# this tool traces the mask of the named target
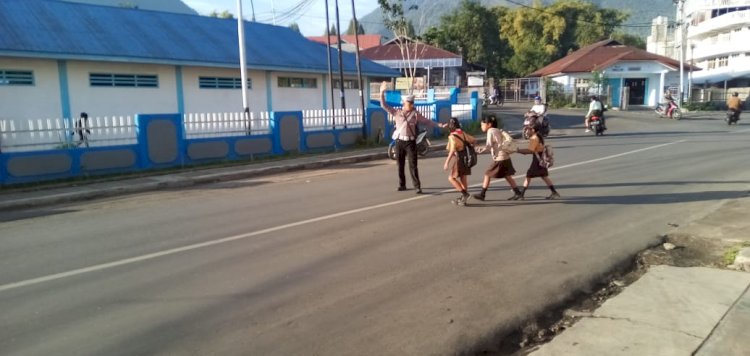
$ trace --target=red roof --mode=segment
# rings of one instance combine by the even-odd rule
[[[366,58],[374,61],[383,60],[401,60],[403,59],[401,51],[399,47],[395,42],[392,41],[386,44],[366,49],[360,52],[361,55]],[[461,56],[445,50],[422,43],[417,44],[413,42],[409,44],[413,50],[415,49],[419,51],[418,57],[421,59],[434,59],[457,58],[461,58]],[[412,51],[410,57],[414,57],[413,52]]]
[[[619,61],[655,61],[672,68],[679,68],[680,64],[678,60],[648,52],[638,48],[623,45],[615,40],[604,40],[582,48],[528,75],[534,77],[555,75],[571,73],[579,73],[590,72],[607,67]],[[698,67],[692,66],[693,71],[702,70]],[[691,67],[689,64],[684,64],[688,71]]]
[[[374,47],[380,45],[382,36],[377,34],[359,34],[359,43],[360,49],[365,49]],[[348,43],[356,46],[356,40],[355,35],[341,35],[342,42]],[[323,44],[327,44],[326,36],[308,36],[307,39],[319,43]],[[330,36],[330,42],[332,45],[338,43],[338,36]]]

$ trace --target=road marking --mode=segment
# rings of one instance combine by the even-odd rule
[[[730,134],[741,133],[749,132],[750,130],[750,129],[742,129],[744,130],[732,131],[728,131]]]
[[[423,199],[428,198],[435,195],[421,195],[412,198],[404,199],[336,213],[260,230],[252,232],[194,244],[120,260],[77,269],[7,284],[0,286],[0,292],[75,276],[91,272],[99,271],[179,253],[226,243],[304,225],[368,211]],[[563,169],[610,159],[659,148],[688,141],[686,140],[672,142],[590,160],[552,168],[551,170]],[[438,194],[453,192],[455,189],[445,189]],[[523,178],[526,175],[518,175]]]

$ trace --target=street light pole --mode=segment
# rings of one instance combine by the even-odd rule
[[[241,93],[242,97],[243,111],[247,125],[248,132],[250,131],[249,112],[249,108],[247,94],[247,70],[245,38],[244,27],[244,22],[242,10],[242,0],[237,0],[237,12],[238,40],[240,60],[241,82]]]

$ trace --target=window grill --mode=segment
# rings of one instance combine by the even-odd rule
[[[199,87],[203,89],[241,89],[241,78],[225,77],[199,77]],[[252,82],[251,78],[247,78],[247,88],[250,89],[252,88]]]
[[[97,73],[90,73],[90,85],[96,87],[148,87],[153,88],[158,87],[158,75],[127,74]]]
[[[33,71],[9,70],[0,70],[0,85],[34,85]]]

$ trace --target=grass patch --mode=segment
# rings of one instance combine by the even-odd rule
[[[724,265],[729,265],[733,264],[739,251],[744,248],[750,247],[750,241],[745,241],[729,248],[724,252],[723,257],[723,261]]]

